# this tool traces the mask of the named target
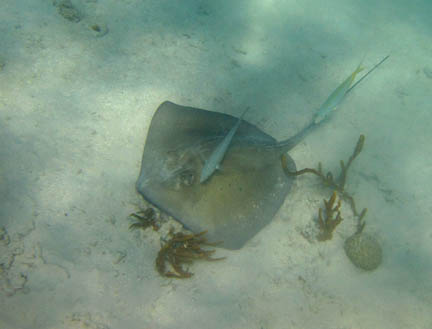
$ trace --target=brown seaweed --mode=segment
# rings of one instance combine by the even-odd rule
[[[298,176],[307,173],[311,173],[316,175],[321,178],[324,184],[337,191],[345,198],[348,196],[348,200],[353,198],[345,191],[345,185],[348,171],[351,165],[355,158],[359,155],[363,148],[365,137],[364,135],[360,135],[360,136],[353,153],[348,160],[347,164],[345,165],[344,161],[340,159],[341,172],[337,179],[335,179],[333,173],[329,171],[325,175],[320,161],[318,165],[318,169],[308,168],[293,172],[289,171],[289,170],[286,164],[285,155],[282,155],[282,165],[284,172],[287,176]],[[355,204],[353,209],[355,209]]]
[[[197,260],[203,260],[212,261],[225,259],[225,257],[213,258],[212,256],[216,250],[208,250],[200,248],[202,245],[213,246],[219,243],[211,243],[203,236],[207,233],[205,231],[195,234],[185,234],[181,232],[176,233],[170,232],[171,238],[163,244],[157,256],[155,263],[156,269],[161,276],[172,278],[190,278],[193,274],[184,268],[184,264],[190,264]],[[167,263],[171,268],[171,270],[167,268]]]
[[[358,223],[357,231],[362,231],[365,225],[364,218],[368,208],[365,208],[359,213],[356,208],[356,204],[354,198],[345,189],[345,183],[346,185],[348,171],[353,162],[361,152],[363,148],[365,140],[365,136],[362,134],[359,138],[352,154],[349,158],[346,164],[343,160],[340,160],[341,171],[337,179],[330,171],[325,174],[321,162],[319,162],[317,169],[311,168],[305,168],[301,170],[292,172],[288,169],[286,156],[282,154],[281,160],[284,173],[289,177],[298,176],[307,173],[313,174],[319,177],[325,186],[329,186],[332,190],[337,191],[342,198],[348,201],[355,217],[357,217]]]
[[[138,211],[137,213],[133,213],[128,216],[131,217],[139,221],[132,223],[129,227],[129,229],[136,229],[138,228],[145,229],[151,226],[152,227],[154,231],[158,231],[160,227],[159,223],[157,221],[156,211],[152,208],[150,207],[146,209]]]
[[[357,216],[357,228],[355,233],[358,234],[362,233],[366,223],[364,220],[364,218],[367,212],[367,208],[364,208],[361,213]]]
[[[318,223],[320,231],[316,238],[320,241],[324,241],[332,239],[332,234],[337,225],[341,223],[343,219],[340,212],[341,202],[340,198],[337,202],[335,206],[335,204],[337,197],[337,192],[335,190],[332,195],[328,201],[324,199],[325,212],[324,216],[322,208],[319,208],[318,217]]]

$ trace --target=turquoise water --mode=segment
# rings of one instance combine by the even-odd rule
[[[431,168],[432,115],[430,111],[432,80],[431,4],[427,1],[329,1],[199,1],[77,0],[65,1],[20,0],[0,2],[0,328],[393,328],[431,328],[432,283]],[[327,242],[316,241],[318,209],[331,194],[314,176],[301,176],[272,222],[241,249],[234,251],[218,249],[216,255],[228,257],[217,263],[202,262],[191,265],[192,278],[183,280],[162,278],[154,268],[155,258],[171,227],[180,230],[180,224],[167,218],[159,231],[129,230],[128,215],[147,205],[135,190],[145,140],[152,116],[159,104],[165,101],[236,115],[250,105],[247,120],[279,140],[290,137],[307,124],[328,96],[362,61],[367,70],[387,55],[389,59],[350,93],[328,122],[305,138],[290,154],[299,168],[314,167],[321,161],[325,169],[338,172],[340,159],[348,159],[360,134],[366,135],[364,148],[350,169],[346,189],[354,196],[359,209],[367,207],[365,232],[377,239],[383,250],[382,264],[371,273],[356,268],[345,255],[343,243],[356,230],[356,220],[346,201],[340,210],[344,219]]]

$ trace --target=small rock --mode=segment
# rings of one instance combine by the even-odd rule
[[[115,256],[113,257],[115,257],[113,261],[113,264],[118,264],[122,262],[126,257],[128,252],[119,250],[115,252]]]
[[[9,235],[4,227],[0,227],[0,245],[6,246],[9,245],[10,241],[10,239]]]
[[[90,29],[95,37],[100,38],[106,35],[109,31],[107,26],[103,23],[94,23],[94,24],[89,25]]]

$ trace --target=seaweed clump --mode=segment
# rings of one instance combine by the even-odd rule
[[[190,278],[193,274],[184,268],[184,264],[190,264],[196,260],[201,260],[214,261],[223,259],[226,257],[214,258],[212,256],[216,250],[203,250],[202,245],[213,246],[219,243],[211,243],[203,236],[207,233],[205,231],[195,234],[185,234],[181,232],[175,233],[171,231],[169,233],[171,238],[163,244],[157,256],[155,263],[156,269],[161,276],[172,278]],[[171,268],[171,270],[166,267],[168,263]]]
[[[329,201],[324,200],[325,206],[326,216],[324,219],[321,207],[319,210],[318,224],[320,229],[320,232],[317,237],[319,241],[324,241],[332,238],[332,233],[336,226],[343,220],[339,210],[341,203],[340,199],[334,208],[333,206],[336,200],[336,192],[350,204],[352,211],[358,222],[356,234],[360,234],[363,230],[365,225],[364,218],[368,209],[366,207],[359,213],[356,208],[356,204],[354,198],[345,189],[348,171],[353,162],[361,152],[364,145],[365,137],[362,133],[359,138],[352,154],[349,158],[346,164],[343,160],[340,160],[341,173],[336,178],[331,171],[324,174],[323,168],[321,162],[318,163],[318,168],[305,168],[301,170],[292,172],[288,168],[288,164],[286,154],[282,155],[281,160],[284,173],[288,176],[298,176],[307,173],[313,174],[319,177],[325,186],[329,187],[333,190],[333,194]],[[337,217],[333,218],[334,214]]]
[[[77,23],[78,22],[82,19],[82,15],[74,6],[70,0],[59,0],[61,1],[54,0],[53,3],[54,6],[57,6],[57,11],[58,9],[59,14],[69,21]]]
[[[156,211],[152,208],[146,208],[148,209],[138,211],[137,213],[133,213],[128,216],[131,217],[137,220],[137,222],[133,223],[129,226],[129,229],[136,229],[138,228],[145,229],[151,226],[152,227],[154,231],[158,231],[160,227],[160,225],[157,220],[157,218]]]

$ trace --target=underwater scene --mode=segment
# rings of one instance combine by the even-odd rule
[[[432,2],[425,0],[405,1],[183,0],[2,0],[0,6],[0,329],[167,329],[176,328],[237,329],[379,329],[432,328],[432,19]]]

